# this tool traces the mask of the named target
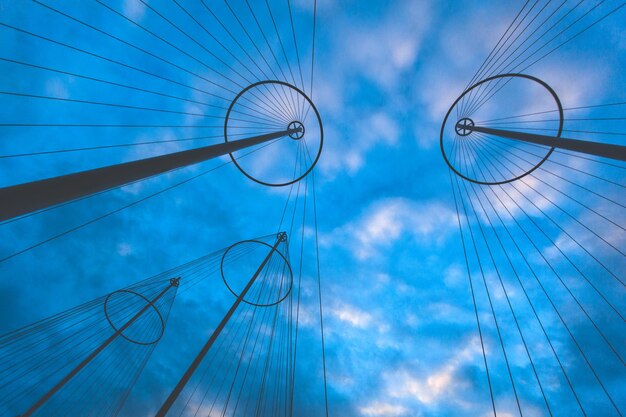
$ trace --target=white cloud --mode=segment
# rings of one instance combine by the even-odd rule
[[[332,177],[342,171],[354,176],[364,167],[372,150],[379,146],[394,146],[398,144],[402,130],[400,121],[406,109],[406,103],[399,103],[407,84],[406,78],[410,76],[418,59],[426,31],[431,23],[431,9],[430,2],[403,1],[390,4],[373,26],[371,17],[354,15],[340,17],[331,38],[340,40],[332,43],[328,52],[321,50],[326,55],[319,58],[328,64],[323,71],[319,71],[316,80],[316,104],[322,113],[329,116],[324,119],[327,140],[320,167],[325,177]],[[377,94],[375,109],[364,107],[362,103],[372,103],[369,99],[363,99],[362,94]],[[368,79],[373,87],[363,88],[362,79]]]
[[[359,259],[364,259],[376,255],[383,249],[389,247],[394,243],[404,237],[420,242],[439,243],[447,236],[447,232],[456,227],[456,213],[446,206],[439,202],[417,202],[404,198],[388,198],[376,202],[366,209],[365,213],[355,221],[342,226],[334,231],[324,239],[325,244],[331,244],[335,242],[346,247]]]
[[[340,134],[332,125],[325,127],[325,137],[324,154],[320,163],[320,167],[326,175],[332,175],[340,171],[345,171],[354,176],[365,164],[366,156],[371,150],[378,146],[393,146],[398,143],[401,129],[397,120],[392,116],[382,111],[376,111],[369,113],[363,114],[361,120],[354,124],[353,133],[348,137]]]
[[[358,67],[364,75],[383,87],[395,89],[402,73],[412,67],[417,59],[426,30],[430,24],[431,17],[430,2],[404,2],[393,8],[373,26],[368,22],[351,22],[342,38],[341,52],[347,54],[347,64]]]
[[[461,268],[460,265],[454,264],[448,266],[444,271],[443,279],[446,286],[451,287],[458,287],[460,284],[465,283],[466,271]]]
[[[424,106],[423,116],[431,121],[432,125],[424,123],[423,118],[417,119],[414,129],[416,139],[419,146],[425,149],[431,148],[439,142],[439,128],[447,111],[466,86],[470,78],[478,69],[500,35],[506,28],[509,22],[508,15],[510,11],[497,10],[503,6],[496,4],[491,4],[489,10],[470,7],[460,15],[454,15],[442,23],[441,32],[447,34],[438,38],[438,49],[441,53],[429,58],[429,65],[422,69],[421,76],[414,86],[414,95]],[[471,44],[468,43],[468,33],[471,33]],[[491,24],[485,25],[485,21]]]
[[[329,314],[334,317],[354,327],[361,328],[365,328],[369,326],[372,321],[372,316],[368,312],[358,309],[357,307],[346,304],[341,304],[334,307],[329,310]]]
[[[383,402],[373,402],[366,406],[359,409],[361,415],[366,416],[376,416],[391,417],[400,416],[407,413],[408,409],[402,406]]]
[[[49,96],[61,98],[69,98],[69,92],[67,84],[57,77],[53,77],[48,79],[46,83],[46,92]]]
[[[416,378],[406,377],[406,385],[405,392],[415,396],[420,402],[428,404],[432,403],[436,399],[451,385],[453,378],[451,368],[446,368],[437,372],[436,372],[421,380]]]
[[[459,350],[442,366],[438,369],[424,375],[417,374],[408,369],[404,368],[385,374],[384,379],[387,385],[386,394],[390,397],[402,400],[416,400],[425,405],[430,405],[440,401],[443,397],[452,398],[457,391],[468,383],[457,376],[459,368],[471,362],[480,354],[480,344],[476,339],[472,339],[468,344]]]
[[[603,92],[604,87],[611,84],[607,82],[609,76],[607,69],[596,63],[592,64],[576,57],[568,57],[557,61],[551,61],[542,65],[539,77],[546,82],[554,89],[563,105],[563,107],[574,107],[593,103]],[[576,65],[568,65],[567,61],[576,59]],[[562,70],[567,67],[567,71]]]
[[[117,253],[121,256],[127,256],[133,253],[133,249],[132,245],[126,242],[122,242],[117,245]]]
[[[142,3],[137,0],[125,0],[123,4],[123,13],[134,21],[138,21],[142,19],[145,14],[147,7],[146,5]]]
[[[363,126],[361,134],[358,138],[361,140],[365,138],[367,143],[370,145],[379,142],[383,142],[389,145],[392,145],[397,143],[400,131],[398,124],[393,118],[383,111],[373,113]]]
[[[472,322],[473,317],[467,313],[467,311],[455,304],[443,301],[436,301],[427,305],[426,308],[430,320],[448,323],[465,323]]]
[[[568,232],[562,231],[556,236],[551,236],[553,242],[546,245],[542,252],[551,261],[564,260],[561,252],[569,256],[575,254],[582,256],[590,262],[594,261],[589,255],[585,255],[586,250],[598,259],[594,262],[601,262],[606,265],[610,265],[607,261],[614,257],[615,261],[622,260],[622,256],[614,248],[623,248],[626,241],[626,232],[616,227],[590,211],[587,211],[577,217],[580,224],[572,220],[570,224],[560,225]],[[601,214],[609,204],[601,204],[593,209]]]

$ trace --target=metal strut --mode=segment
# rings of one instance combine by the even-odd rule
[[[168,412],[184,388],[187,383],[202,361],[236,310],[243,300],[246,295],[281,242],[286,239],[286,233],[282,232],[277,235],[276,242],[245,287],[239,295],[234,303],[216,328],[173,390],[154,417],[165,417]]]
[[[514,131],[503,130],[457,123],[456,128],[471,132],[474,131],[520,141],[573,151],[612,159],[617,160],[626,161],[626,146],[602,143],[559,137],[548,136]]]
[[[32,212],[130,183],[145,178],[228,154],[278,138],[295,134],[301,132],[303,128],[296,128],[283,131],[256,136],[236,141],[223,143],[144,159],[85,171],[7,187],[0,188],[0,221],[6,220]]]
[[[115,340],[143,314],[161,298],[170,288],[179,286],[180,278],[175,278],[170,280],[169,285],[165,288],[152,300],[147,304],[136,314],[98,347],[74,368],[62,379],[25,412],[19,417],[30,417],[34,413],[57,392],[96,357],[102,351]]]

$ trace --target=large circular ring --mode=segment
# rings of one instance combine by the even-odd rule
[[[563,127],[563,107],[555,91],[546,83],[538,78],[525,74],[507,73],[486,78],[473,85],[462,93],[454,102],[446,114],[441,127],[440,136],[440,149],[446,164],[458,176],[473,183],[491,185],[504,184],[520,179],[536,170],[547,160],[554,150],[554,147],[532,144],[499,136],[494,133],[476,131],[474,128],[488,128],[492,130],[506,130],[518,132],[523,130],[536,131],[547,131],[555,137],[560,137]],[[544,106],[549,102],[553,107],[544,111],[528,111],[527,103],[522,100],[523,95],[532,96],[532,103],[538,106]],[[532,82],[535,88],[510,82],[514,80],[527,80]],[[451,130],[447,123],[454,109],[456,114]],[[558,112],[558,118],[546,119],[544,115]],[[510,94],[500,102],[496,101],[506,93]],[[495,105],[489,100],[496,100]],[[502,91],[506,87],[508,91]]]
[[[133,343],[141,345],[149,345],[157,343],[163,335],[165,326],[165,323],[161,314],[156,306],[152,302],[142,295],[132,290],[123,289],[115,291],[107,296],[104,303],[104,312],[107,320],[110,325],[116,332],[120,332],[120,336]],[[129,294],[131,296],[138,297],[145,302],[145,304],[149,306],[148,310],[152,310],[156,315],[160,323],[160,329],[155,336],[147,340],[139,340],[124,332],[130,331],[137,322],[137,320],[128,327],[120,331],[126,323],[121,324],[115,323],[115,311],[109,311],[111,298],[116,295],[125,296]],[[131,313],[133,314],[128,317],[124,316],[123,318],[129,320],[139,311]],[[147,309],[144,313],[144,316],[147,312]],[[124,307],[127,305],[125,302]]]
[[[274,249],[272,245],[258,240],[243,240],[228,247],[222,256],[220,267],[221,276],[228,290],[237,298],[240,296],[231,286],[226,278],[224,268],[225,260],[231,251],[241,245],[248,244],[257,244],[262,245],[270,250],[272,250],[280,256],[285,264],[283,268],[279,268],[281,279],[279,291],[276,301],[265,303],[261,303],[250,301],[244,297],[242,301],[250,305],[260,307],[268,307],[276,305],[280,303],[288,297],[293,287],[293,273],[289,262],[285,256],[277,249]],[[281,289],[285,272],[288,272],[289,286],[281,297]],[[267,267],[267,263],[264,266],[265,269]]]
[[[224,125],[224,142],[233,142],[234,137],[248,138],[274,135],[283,132],[281,136],[268,139],[262,143],[229,154],[234,164],[248,178],[262,185],[277,187],[291,185],[308,175],[318,162],[322,152],[324,135],[321,117],[313,102],[301,89],[283,81],[266,80],[254,83],[243,89],[232,101],[226,113]],[[294,140],[283,141],[283,137]],[[309,113],[315,117],[309,119]]]

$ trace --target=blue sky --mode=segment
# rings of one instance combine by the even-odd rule
[[[324,121],[325,145],[316,176],[330,415],[341,416],[487,416],[491,410],[448,171],[439,151],[439,131],[443,117],[524,2],[471,1],[317,1],[317,23],[313,99]],[[230,165],[0,264],[0,334],[15,329],[241,240],[271,233],[278,223],[289,189],[268,189],[250,181]],[[626,51],[622,10],[527,71],[552,85],[566,107],[623,101]],[[166,337],[156,350],[127,405],[126,415],[151,415],[186,364],[185,353],[190,355],[232,302],[219,281],[203,293],[174,302]],[[0,258],[228,160],[222,159],[174,172],[0,227]],[[208,88],[204,82],[32,3],[0,1],[0,21],[157,72],[198,88]],[[78,128],[0,128],[0,149],[3,154],[104,144],[148,141],[221,134],[221,128],[98,129]],[[197,91],[175,86],[1,27],[1,56],[168,92],[196,100],[210,100]],[[0,90],[193,111],[199,106],[3,62]],[[2,122],[200,124],[195,117],[1,96]],[[218,139],[2,160],[0,184],[7,185],[222,141]],[[303,295],[303,363],[298,415],[321,415],[323,404],[313,252],[305,263]],[[179,63],[210,79],[219,79],[211,71],[128,24],[100,5],[76,0],[46,3]],[[135,0],[104,2],[229,74],[195,45]],[[307,87],[310,79],[312,1],[296,0],[293,5]],[[547,416],[520,352],[516,351],[525,416]],[[493,366],[499,416],[518,416],[501,361]],[[598,396],[597,389],[581,369],[578,381],[594,415],[614,412]],[[169,0],[148,2],[199,37],[204,36]],[[575,415],[562,381],[550,379],[550,398],[562,408],[554,415]],[[601,372],[612,393],[624,392],[626,374],[608,362]],[[621,352],[625,351],[624,329],[607,315],[602,320]],[[588,164],[580,167],[623,181],[615,171]],[[608,254],[606,262],[623,275],[624,259]],[[564,197],[551,194],[567,211],[580,209]],[[575,127],[611,130],[617,127],[597,122]],[[570,224],[556,207],[543,206],[563,224]],[[621,287],[613,296],[619,308],[624,309],[624,293]],[[626,236],[615,231],[615,243],[623,249]],[[581,199],[586,195],[573,186],[565,192]],[[581,323],[576,333],[584,340],[590,331]],[[565,336],[557,337],[565,352],[571,351]],[[543,355],[545,347],[537,337],[535,349]],[[487,351],[498,349],[491,333]],[[182,2],[202,15],[196,2]],[[624,224],[624,210],[611,213]],[[279,16],[281,34],[291,34]],[[545,226],[555,240],[563,235]],[[311,242],[312,224],[308,223],[307,242]],[[596,189],[611,196],[615,188]],[[285,5],[274,5],[284,18]],[[545,359],[546,376],[553,366]]]

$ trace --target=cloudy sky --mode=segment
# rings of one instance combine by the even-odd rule
[[[306,88],[324,120],[324,150],[315,171],[329,410],[335,416],[487,416],[492,410],[449,174],[438,147],[442,118],[525,3],[521,1],[399,1],[319,0],[317,4],[313,92],[308,88],[311,76],[313,1],[295,0],[292,5]],[[43,1],[55,10],[27,1],[0,0],[0,91],[168,109],[188,114],[162,113],[6,95],[0,97],[2,123],[171,125],[157,128],[0,127],[1,155],[115,144],[203,137],[213,138],[102,150],[0,159],[0,182],[3,186],[220,142],[224,111],[23,65],[19,61],[109,80],[221,106],[223,102],[199,92],[204,89],[231,98],[241,90],[201,62],[230,77],[235,58],[221,49],[170,0],[138,1]],[[2,226],[0,230],[0,333],[11,331],[239,241],[275,232],[290,188],[269,188],[253,183],[244,176],[224,158],[173,172]],[[626,59],[623,9],[526,71],[546,81],[558,94],[565,108],[623,101]],[[152,415],[201,343],[233,301],[219,280],[174,303],[164,341],[158,345],[122,415]],[[302,366],[298,371],[297,415],[322,415],[324,407],[315,270],[314,227],[309,213],[304,230],[308,244],[304,257]],[[252,56],[234,53],[248,64],[260,59],[224,4],[215,4],[215,12],[236,35],[234,41],[196,1],[181,1],[233,52],[237,40],[245,43]],[[513,361],[520,374],[519,392],[525,416],[549,416],[517,343]],[[554,364],[545,359],[544,370],[554,415],[579,414]],[[494,361],[492,373],[499,416],[519,415],[502,361]],[[618,415],[593,384],[581,370],[577,381],[589,415]],[[19,254],[37,243],[215,167],[213,172]],[[598,370],[623,411],[626,376],[622,363]],[[37,37],[33,33],[174,79],[176,85]],[[600,323],[624,356],[624,326],[607,315]],[[291,34],[285,2],[270,2],[276,14],[277,30],[286,40]],[[188,52],[188,56],[165,44],[103,5],[106,5]],[[243,0],[230,3],[252,33],[254,25]],[[623,181],[623,174],[584,164],[582,168]],[[201,42],[195,43],[153,11],[159,11]],[[608,257],[610,266],[623,277],[624,258]],[[487,355],[498,350],[496,335],[488,328]],[[276,49],[276,32],[265,14],[262,22]],[[623,286],[613,294],[618,310],[625,311]],[[149,51],[192,72],[182,71],[137,49]],[[116,36],[117,40],[82,25],[68,15]],[[539,356],[549,356],[540,340],[531,340]],[[609,207],[619,224],[625,224],[624,211]],[[618,6],[620,2],[606,2],[595,18]],[[613,242],[623,250],[626,236],[618,230]],[[565,352],[571,351],[567,337],[554,337]],[[566,358],[576,376],[580,365],[572,355]],[[207,79],[228,87],[234,94],[209,84]],[[558,206],[576,211],[564,197]],[[616,189],[608,187],[595,190],[609,196]],[[565,215],[555,208],[551,213],[559,222]],[[296,65],[292,49],[287,46],[290,63]],[[216,119],[191,116],[200,111]],[[255,70],[254,81],[265,78]],[[265,2],[252,2],[261,11]],[[489,313],[483,302],[479,314]],[[207,49],[226,61],[209,56]],[[577,335],[586,338],[586,326]]]

